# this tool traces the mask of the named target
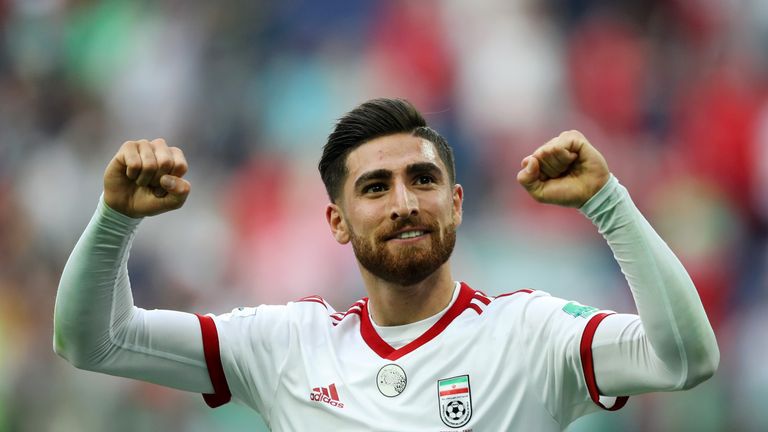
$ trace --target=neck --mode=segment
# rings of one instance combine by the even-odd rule
[[[403,325],[422,320],[438,313],[450,303],[455,283],[451,275],[449,263],[445,262],[439,269],[422,281],[413,285],[406,286],[390,283],[375,276],[361,266],[361,271],[366,288],[369,295],[369,310],[374,321],[377,325],[386,326]]]

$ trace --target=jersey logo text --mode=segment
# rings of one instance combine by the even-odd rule
[[[326,403],[334,407],[340,408],[344,408],[344,404],[340,402],[338,393],[334,382],[327,387],[315,387],[310,394],[310,401],[321,402]]]

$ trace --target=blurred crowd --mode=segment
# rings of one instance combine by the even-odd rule
[[[124,140],[161,137],[186,152],[193,192],[183,210],[143,221],[128,263],[137,306],[201,312],[223,313],[238,306],[285,302],[320,293],[340,311],[365,294],[351,250],[335,244],[324,221],[325,193],[315,166],[335,120],[363,100],[381,95],[410,99],[456,149],[458,180],[465,188],[465,215],[454,256],[454,275],[491,295],[528,287],[603,308],[634,313],[630,292],[604,241],[576,210],[536,205],[514,180],[522,158],[565,129],[579,129],[605,156],[612,171],[629,190],[636,203],[684,263],[697,286],[719,339],[722,361],[715,378],[686,393],[636,396],[621,412],[591,415],[574,423],[568,431],[768,431],[768,283],[768,57],[768,2],[761,0],[440,0],[210,1],[193,0],[0,0],[0,432],[163,430],[167,431],[262,430],[258,415],[235,405],[210,411],[199,396],[74,369],[52,352],[52,316],[58,276],[99,199],[103,169]]]

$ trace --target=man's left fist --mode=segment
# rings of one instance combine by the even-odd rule
[[[570,207],[580,207],[603,187],[611,176],[605,159],[587,140],[580,132],[572,130],[562,133],[539,148],[532,154],[524,158],[521,163],[523,169],[518,172],[517,179],[533,198],[540,202]]]

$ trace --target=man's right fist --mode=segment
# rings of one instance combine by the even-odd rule
[[[106,168],[104,176],[104,200],[109,207],[125,215],[135,218],[155,215],[181,207],[189,194],[191,185],[188,181],[182,178],[189,168],[182,151],[176,147],[168,147],[163,139],[126,141]]]

